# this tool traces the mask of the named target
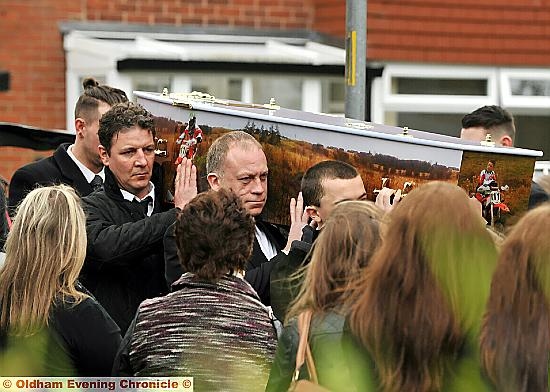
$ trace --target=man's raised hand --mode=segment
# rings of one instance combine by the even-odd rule
[[[177,168],[175,182],[175,190],[174,201],[175,207],[182,209],[188,203],[197,195],[197,178],[196,167],[190,159],[184,158]]]

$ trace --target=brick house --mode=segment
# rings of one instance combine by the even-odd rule
[[[126,90],[157,90],[167,86],[171,91],[199,89],[221,97],[261,102],[274,95],[283,106],[306,110],[342,113],[344,100],[344,75],[345,0],[88,0],[65,2],[53,0],[26,1],[4,0],[0,4],[0,71],[9,72],[9,89],[0,93],[0,121],[19,123],[47,128],[72,129],[72,111],[83,77],[92,76]],[[381,71],[381,76],[372,78],[372,92],[367,98],[372,121],[458,136],[461,115],[485,104],[499,104],[510,110],[516,117],[518,132],[516,146],[550,150],[550,51],[550,0],[508,0],[505,4],[491,0],[368,0],[367,45],[368,67]],[[16,168],[47,153],[1,147],[0,175],[9,179]]]

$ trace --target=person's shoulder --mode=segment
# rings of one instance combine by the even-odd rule
[[[287,239],[289,231],[289,226],[281,224],[273,223],[265,221],[261,219],[257,221],[257,225],[259,226],[261,230],[265,231],[269,231],[272,234],[276,236],[281,236]]]
[[[81,319],[84,315],[92,313],[102,313],[102,307],[93,297],[87,296],[79,302],[77,302],[73,299],[58,300],[53,306],[52,313],[55,319],[62,324],[70,320]]]
[[[99,302],[93,297],[87,296],[76,304],[75,301],[69,300],[57,303],[52,310],[51,316],[50,320],[54,329],[63,335],[75,337],[75,335],[80,336],[81,332],[86,329],[93,329],[99,326],[106,327],[112,331],[118,331],[118,327],[111,317]]]
[[[339,312],[332,310],[319,315],[315,316],[312,322],[312,333],[321,334],[341,334],[344,329],[345,320],[345,316]]]
[[[28,163],[22,166],[16,170],[12,178],[12,182],[16,181],[21,176],[31,176],[37,178],[39,181],[42,177],[51,175],[53,171],[57,172],[58,171],[53,159],[53,156],[50,156]]]
[[[158,317],[158,310],[163,309],[169,308],[173,306],[177,307],[180,305],[186,306],[191,304],[184,303],[181,299],[185,296],[183,294],[182,287],[180,287],[172,292],[166,295],[157,297],[150,298],[143,300],[139,306],[138,313],[140,314],[140,318],[146,317],[150,317],[154,318]]]
[[[82,201],[85,206],[91,206],[99,204],[103,204],[111,199],[106,193],[104,190],[100,190],[91,193],[81,198]]]

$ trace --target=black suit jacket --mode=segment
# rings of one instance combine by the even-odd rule
[[[151,216],[145,217],[139,205],[124,199],[114,176],[106,166],[104,189],[93,193],[82,199],[87,217],[86,225],[87,237],[87,254],[80,278],[85,287],[90,290],[119,326],[124,335],[134,316],[139,305],[144,299],[165,295],[168,290],[164,277],[164,259],[163,238],[167,228],[176,220],[176,209],[172,208],[166,211],[161,211],[160,188],[155,186],[156,193],[154,210]]]
[[[59,146],[52,156],[40,160],[26,165],[18,169],[14,174],[11,180],[9,188],[9,199],[8,206],[11,217],[14,215],[15,209],[28,193],[38,185],[66,184],[74,188],[81,196],[85,196],[91,193],[93,189],[77,166],[67,153],[67,149],[71,143],[64,143]]]
[[[257,292],[260,298],[265,305],[270,305],[270,276],[275,262],[269,262],[263,253],[255,236],[254,239],[252,257],[247,261],[245,278]],[[179,278],[184,271],[179,261],[175,239],[173,224],[167,231],[164,239],[165,259],[165,269],[166,279],[169,286]],[[279,253],[286,245],[288,228],[269,223],[257,218],[256,223],[257,227],[263,232]]]
[[[257,292],[262,302],[267,306],[271,306],[270,283],[271,271],[276,263],[277,255],[269,261],[266,257],[261,249],[256,236],[254,238],[252,257],[247,261],[245,278]],[[263,232],[279,254],[286,244],[287,239],[286,228],[266,222],[260,219],[256,219],[256,226]]]

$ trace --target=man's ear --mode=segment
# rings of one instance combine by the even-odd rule
[[[82,138],[84,135],[86,128],[86,121],[82,118],[79,117],[75,119],[75,129],[77,138]]]
[[[509,147],[513,147],[513,141],[511,137],[507,135],[501,137],[499,142],[501,146]]]
[[[99,151],[99,155],[101,159],[104,166],[109,166],[109,154],[105,148],[101,145],[98,146]]]
[[[306,206],[306,208],[305,209],[309,217],[319,225],[321,222],[321,218],[318,213],[317,207],[313,206]]]
[[[207,176],[207,180],[211,189],[215,191],[217,191],[221,188],[221,184],[220,177],[215,173],[209,173]]]

